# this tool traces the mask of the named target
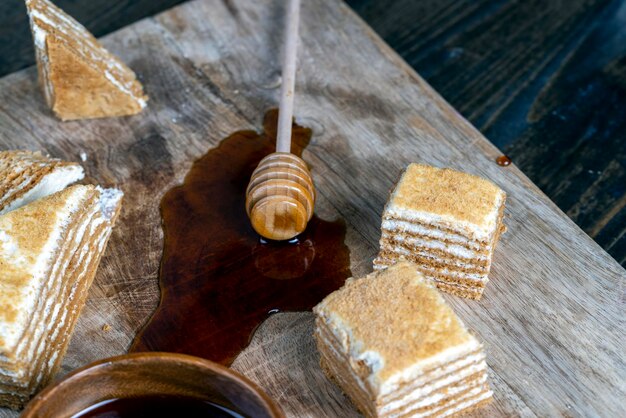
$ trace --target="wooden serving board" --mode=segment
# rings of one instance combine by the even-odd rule
[[[351,269],[356,276],[370,272],[380,233],[380,217],[388,192],[401,170],[412,161],[459,169],[492,179],[508,193],[507,231],[496,251],[491,280],[481,301],[465,300],[445,295],[456,311],[485,344],[495,402],[476,414],[482,416],[624,416],[626,395],[624,328],[626,271],[587,236],[514,166],[501,167],[493,163],[499,152],[432,89],[339,0],[314,0],[303,2],[296,112],[300,123],[314,128],[314,137],[303,157],[311,164],[319,196],[317,211],[323,219],[344,218],[348,226],[346,242],[351,252]],[[138,72],[151,98],[148,109],[137,117],[62,123],[53,118],[43,103],[33,67],[0,79],[0,149],[44,150],[54,156],[77,161],[86,153],[85,170],[92,181],[121,187],[126,193],[124,208],[82,314],[62,369],[66,372],[96,359],[124,353],[159,301],[157,275],[163,242],[158,206],[162,194],[182,180],[193,161],[237,129],[260,129],[264,112],[277,104],[282,0],[243,1],[194,0],[153,18],[138,22],[106,38],[104,43]],[[292,416],[359,416],[350,403],[321,372],[311,334],[313,329],[312,313],[284,313],[271,316],[232,366],[260,384]],[[16,414],[2,411],[2,417]]]

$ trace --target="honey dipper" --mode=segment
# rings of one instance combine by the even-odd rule
[[[255,231],[265,238],[273,240],[290,240],[304,231],[313,214],[315,195],[314,185],[309,171],[305,162],[294,154],[290,154],[294,98],[300,0],[290,0],[288,4],[286,24],[285,50],[282,71],[282,81],[277,134],[276,151],[263,159],[253,173],[246,191],[246,210]]]

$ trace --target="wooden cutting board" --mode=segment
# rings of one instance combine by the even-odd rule
[[[298,122],[313,128],[315,136],[303,156],[311,164],[319,196],[317,210],[322,219],[344,218],[353,274],[366,274],[376,253],[380,230],[380,217],[388,192],[401,170],[412,161],[459,169],[492,179],[508,193],[507,231],[496,251],[491,280],[481,302],[446,296],[456,311],[485,344],[495,402],[476,414],[482,416],[574,416],[589,415],[624,416],[626,393],[624,329],[626,271],[586,235],[514,166],[500,167],[493,162],[500,153],[432,89],[339,0],[303,1],[297,108]],[[79,161],[82,152],[87,158],[84,164],[91,181],[122,187],[126,194],[124,208],[94,283],[63,366],[63,373],[102,357],[124,353],[159,301],[157,274],[162,246],[162,232],[158,208],[161,195],[182,180],[193,161],[237,129],[260,129],[264,112],[277,104],[282,9],[280,0],[240,1],[196,0],[107,36],[104,43],[138,72],[151,98],[148,109],[137,117],[62,123],[53,118],[45,106],[36,83],[36,71],[31,68],[0,79],[0,148],[43,150],[56,157]],[[292,416],[359,416],[348,401],[322,374],[311,335],[313,328],[312,313],[275,314],[261,326],[249,347],[232,366],[260,384]],[[16,415],[2,410],[1,416]]]

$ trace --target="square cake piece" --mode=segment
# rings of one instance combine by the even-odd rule
[[[506,197],[505,192],[491,182],[479,177],[449,169],[442,169],[425,165],[411,164],[402,175],[385,208],[382,218],[382,231],[380,243],[380,252],[373,265],[376,269],[387,267],[402,258],[416,263],[420,271],[440,289],[462,297],[480,299],[488,279],[493,252],[500,235],[504,228],[502,221]]]
[[[330,295],[314,308],[316,319],[315,336],[324,372],[339,385],[362,413],[369,417],[417,417],[446,416],[471,409],[490,401],[492,395],[487,382],[487,368],[481,344],[467,330],[432,284],[423,277],[412,263],[400,262],[389,268],[369,275],[361,279],[348,279],[343,287]]]

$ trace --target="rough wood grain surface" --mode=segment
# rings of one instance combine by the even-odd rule
[[[502,150],[513,158],[519,168],[571,218],[624,267],[626,263],[626,44],[626,0],[345,0],[363,19],[456,109]],[[99,36],[184,1],[179,0],[54,0]],[[3,0],[0,4],[0,76],[32,65],[34,58],[30,34],[22,0]]]
[[[389,190],[405,165],[415,161],[456,168],[490,178],[509,194],[506,224],[509,228],[497,249],[491,280],[481,302],[446,297],[463,320],[485,343],[496,402],[476,414],[482,416],[544,416],[625,415],[626,373],[623,342],[626,272],[566,216],[514,166],[503,168],[493,162],[500,152],[454,110],[340,1],[314,0],[303,3],[296,113],[300,123],[313,127],[315,136],[302,157],[311,164],[318,193],[318,214],[323,218],[343,217],[349,227],[346,242],[351,251],[351,269],[357,276],[370,272],[380,232],[380,215]],[[137,71],[152,99],[146,113],[130,118],[61,123],[50,115],[37,88],[34,68],[0,79],[0,148],[42,149],[57,157],[78,160],[82,151],[87,154],[86,169],[93,181],[121,187],[126,193],[125,204],[72,341],[63,369],[67,371],[98,358],[123,353],[158,303],[157,271],[163,242],[158,207],[161,195],[182,180],[192,162],[230,133],[243,128],[259,128],[264,111],[277,104],[281,0],[239,1],[195,0],[151,19],[143,20],[106,38],[105,44]],[[359,416],[337,388],[322,375],[312,339],[312,313],[274,314],[257,332],[249,348],[240,355],[233,366],[260,384],[292,416]]]

